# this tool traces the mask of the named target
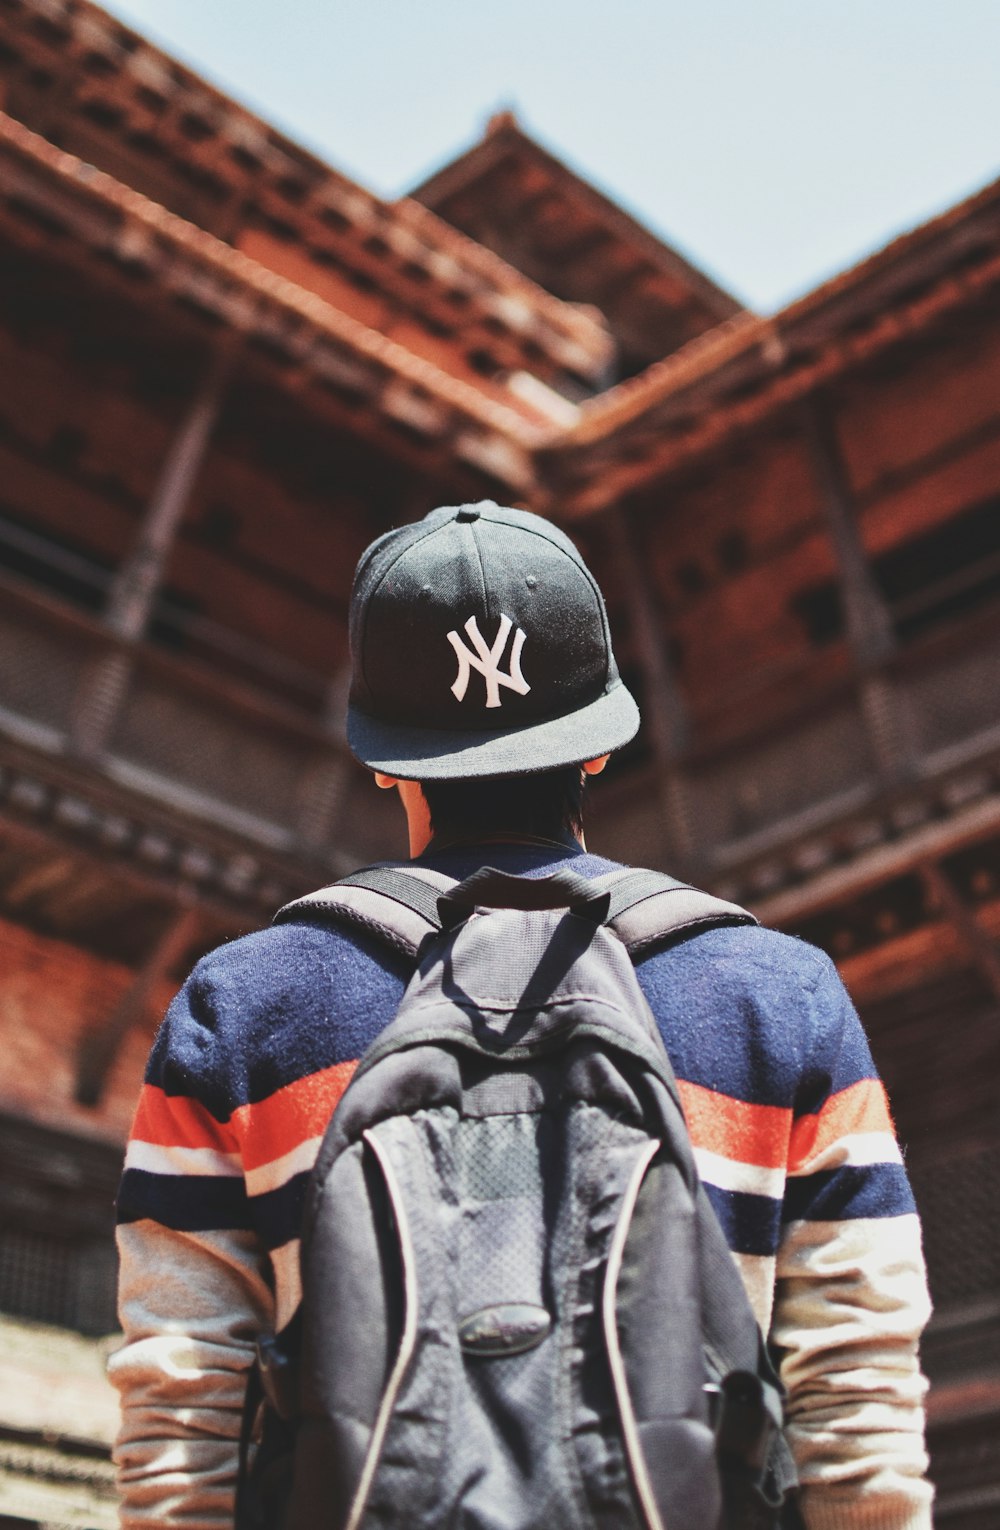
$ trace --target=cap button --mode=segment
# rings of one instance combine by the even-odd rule
[[[459,522],[473,522],[479,519],[481,514],[480,509],[476,506],[463,506],[458,511],[455,519]]]

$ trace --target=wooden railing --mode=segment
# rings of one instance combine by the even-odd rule
[[[0,582],[0,730],[25,743],[59,755],[89,752],[90,763],[124,785],[274,849],[294,850],[301,843],[321,844],[331,827],[323,805],[344,765],[344,750],[333,733],[267,694],[213,673],[208,666],[174,658],[143,642],[128,643],[111,635],[99,621],[72,610],[53,598],[6,579]],[[88,744],[88,713],[108,685],[116,686],[99,747]]]
[[[329,799],[344,765],[343,747],[334,733],[279,700],[141,642],[129,643],[113,636],[98,620],[71,610],[54,598],[9,580],[0,581],[0,729],[43,750],[71,756],[87,738],[85,710],[114,659],[124,679],[90,761],[113,780],[276,849],[322,845],[333,830]],[[700,865],[718,875],[865,808],[885,788],[870,742],[859,688],[848,684],[773,728],[705,753],[691,749],[681,764]],[[906,749],[906,779],[918,784],[996,751],[1000,742],[1000,615],[995,609],[896,655],[885,671]],[[655,820],[661,806],[651,783],[625,777],[604,795],[601,847],[626,859],[645,861],[658,838]]]
[[[697,866],[703,874],[722,876],[858,813],[886,794],[886,779],[875,754],[860,683],[847,681],[790,717],[723,746],[700,751],[696,742],[678,763],[690,820],[695,829]],[[902,764],[894,789],[898,796],[1000,751],[1000,611],[994,608],[898,652],[880,672],[901,739]],[[602,848],[627,860],[645,860],[658,839],[654,820],[660,811],[651,768],[643,780],[625,778],[608,789],[601,811]]]

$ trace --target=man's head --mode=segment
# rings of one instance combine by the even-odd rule
[[[457,804],[462,792],[437,792],[436,783],[469,783],[470,812],[485,799],[471,783],[508,781],[490,791],[490,801],[508,800],[511,815],[519,817],[517,778],[562,772],[578,780],[583,762],[591,769],[635,734],[640,719],[634,700],[618,676],[601,591],[570,540],[553,524],[531,513],[486,503],[434,510],[424,520],[392,530],[370,546],[359,563],[352,594],[350,623],[352,682],[348,712],[348,741],[353,752],[383,783],[423,782],[428,796]],[[541,801],[550,788],[540,781],[528,797]]]

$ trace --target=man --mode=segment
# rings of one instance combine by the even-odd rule
[[[780,1356],[808,1530],[930,1530],[917,1343],[928,1309],[917,1220],[885,1102],[859,1022],[830,962],[821,952],[775,932],[746,926],[716,928],[641,958],[636,971],[670,1053],[700,1168],[760,1323]],[[111,1362],[125,1411],[117,1451],[125,1530],[171,1525],[216,1530],[230,1522],[244,1376],[257,1332],[285,1324],[299,1300],[298,1233],[304,1183],[326,1124],[358,1058],[395,1012],[408,976],[405,962],[375,938],[301,918],[227,945],[200,963],[172,1006],[154,1047],[128,1153],[120,1203],[124,1345]],[[411,856],[460,879],[485,863],[533,877],[565,865],[590,878],[612,867],[586,850],[582,829],[582,783],[637,731],[638,709],[616,672],[602,595],[567,537],[541,518],[488,503],[439,510],[378,540],[361,559],[352,596],[349,744],[382,788],[398,790],[407,819]]]

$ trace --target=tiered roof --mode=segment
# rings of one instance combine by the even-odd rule
[[[612,343],[598,317],[559,301],[489,250],[462,235],[416,202],[386,203],[290,140],[87,0],[10,0],[0,21],[0,58],[6,79],[5,109],[47,139],[225,242],[244,249],[383,333],[399,332],[406,347],[434,361],[441,369],[469,376],[488,393],[495,378],[522,368],[552,382],[590,388],[607,368]]]
[[[769,318],[741,314],[582,407],[575,425],[551,435],[541,476],[552,479],[563,514],[594,512],[723,443],[728,439],[891,348],[914,341],[955,310],[975,304],[1000,289],[1000,180],[905,235]]]
[[[369,435],[380,420],[388,430],[445,446],[459,459],[475,464],[515,492],[531,483],[528,454],[544,423],[512,394],[508,403],[452,374],[200,228],[40,137],[6,114],[0,113],[0,218],[6,243],[32,249],[70,246],[74,262],[88,255],[153,290],[165,305],[196,311],[277,359],[318,380],[331,395],[362,408],[356,426]]]
[[[509,110],[491,118],[482,140],[414,189],[412,195],[483,245],[496,252],[560,298],[596,307],[605,318],[618,344],[617,376],[630,376],[741,311],[739,303],[686,258],[529,136]]]
[[[148,281],[165,301],[199,310],[300,371],[347,405],[352,428],[394,451],[417,441],[483,473],[510,497],[569,516],[587,514],[654,480],[881,352],[930,328],[944,312],[976,301],[1000,282],[1000,183],[993,185],[767,319],[746,312],[714,282],[529,137],[508,112],[494,118],[482,140],[399,202],[387,204],[298,146],[87,0],[9,0],[0,22],[8,114],[0,117],[1,217],[13,244],[73,247]],[[610,388],[616,345],[619,368],[643,370]],[[578,410],[566,401],[593,393]]]

